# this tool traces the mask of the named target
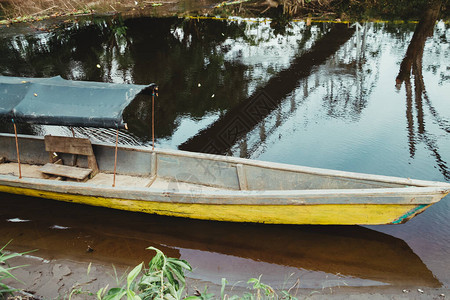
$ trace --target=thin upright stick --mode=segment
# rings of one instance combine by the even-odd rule
[[[154,138],[155,140],[154,135],[154,102],[155,92],[153,89],[152,98],[152,150],[154,150]]]
[[[19,149],[18,140],[16,124],[15,124],[14,120],[12,120],[14,128],[15,135],[15,139],[17,155],[18,163],[19,175],[19,179],[23,178],[22,177],[21,168],[20,158]]]
[[[116,136],[115,153],[114,169],[113,182],[112,187],[115,187],[116,175],[117,160],[118,146],[118,137],[119,129],[117,128],[116,132]]]

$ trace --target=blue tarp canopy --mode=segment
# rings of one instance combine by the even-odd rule
[[[35,124],[56,125],[88,127],[121,128],[125,127],[122,115],[124,109],[139,93],[146,89],[154,89],[156,85],[143,85],[119,84],[65,80],[59,76],[50,78],[25,78],[0,76],[0,118]]]

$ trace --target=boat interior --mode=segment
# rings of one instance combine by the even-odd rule
[[[48,151],[49,162],[45,163],[39,160],[35,161],[36,150],[33,153],[34,159],[30,160],[30,155],[23,152],[19,152],[26,160],[20,164],[20,172],[19,165],[13,154],[1,156],[0,161],[0,174],[18,177],[32,178],[65,181],[70,181],[85,182],[93,185],[104,186],[110,186],[113,184],[118,187],[136,187],[158,189],[181,190],[198,190],[202,189],[215,190],[219,190],[219,188],[181,181],[176,182],[172,178],[162,177],[158,177],[149,173],[146,174],[129,172],[124,173],[119,166],[116,174],[107,168],[97,169],[96,173],[90,165],[89,167],[89,156],[83,157],[83,155],[57,151]],[[66,140],[71,142],[71,146],[76,145],[78,141],[85,141],[86,139],[69,138]],[[103,160],[101,166],[104,167]],[[22,143],[26,140],[21,139]],[[97,164],[95,157],[95,164]],[[39,137],[33,137],[39,139]]]
[[[322,189],[351,189],[405,187],[404,183],[381,181],[328,174],[310,173],[304,170],[281,168],[270,163],[248,163],[241,159],[177,151],[150,150],[152,148],[123,146],[116,147],[110,144],[92,143],[86,138],[48,136],[44,137],[20,135],[16,146],[14,134],[0,134],[0,174],[53,180],[78,181],[94,185],[105,185],[121,187],[136,187],[156,189],[193,191],[200,190],[287,190]],[[20,175],[17,155],[17,147],[19,148],[20,166]]]

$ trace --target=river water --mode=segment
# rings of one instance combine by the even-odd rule
[[[63,23],[50,22],[0,27],[0,74],[12,76],[43,77],[60,75],[68,79],[144,84],[157,83],[161,89],[156,108],[156,147],[223,154],[262,160],[349,171],[450,182],[450,26],[442,22],[427,28],[430,34],[414,35],[421,28],[415,23],[380,23],[348,24],[292,22],[281,24],[260,19],[203,19],[88,17]],[[222,277],[244,285],[248,278],[262,276],[265,283],[279,287],[299,278],[302,287],[317,289],[339,286],[406,286],[450,288],[450,198],[445,198],[406,224],[394,226],[282,226],[205,222],[130,213],[4,194],[0,196],[0,245],[13,238],[12,247],[38,249],[41,256],[134,265],[148,257],[145,247],[156,246],[170,256],[188,260],[195,269],[189,276],[219,285]],[[130,130],[120,134],[120,143],[150,145],[151,139],[149,99],[143,98],[134,102],[125,113]],[[71,134],[67,128],[20,126],[20,133],[39,134],[52,133]],[[114,134],[108,131],[77,128],[76,133],[97,140],[114,140]],[[254,112],[251,104],[262,99],[266,106]],[[88,245],[96,250],[92,253],[85,253]]]

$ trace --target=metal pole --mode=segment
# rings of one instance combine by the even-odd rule
[[[19,149],[18,140],[16,124],[15,123],[13,118],[12,120],[14,128],[15,136],[16,149],[18,162],[19,175],[19,179],[23,178],[22,177],[21,168],[20,158]]]
[[[154,138],[155,140],[154,135],[154,102],[155,94],[155,90],[153,90],[152,97],[152,150],[154,150]]]
[[[115,187],[116,175],[117,160],[118,146],[118,136],[119,130],[117,127],[116,133],[116,137],[115,152],[114,169],[113,182],[112,187]]]

